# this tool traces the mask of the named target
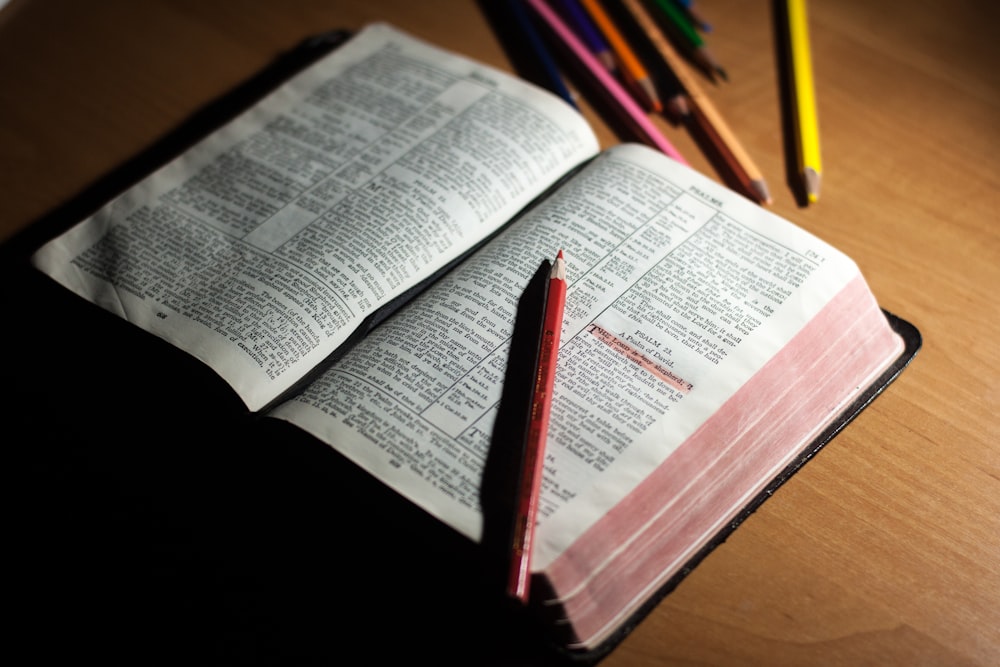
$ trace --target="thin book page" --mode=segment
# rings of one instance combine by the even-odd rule
[[[657,467],[859,273],[852,260],[808,233],[655,151],[636,145],[623,145],[607,151],[536,208],[379,329],[296,398],[274,412],[320,437],[396,490],[472,539],[481,537],[479,486],[501,391],[516,303],[537,261],[557,246],[566,249],[569,286],[548,443],[534,563],[541,570]]]
[[[842,414],[904,351],[904,341],[894,330],[859,273],[775,355],[637,487],[574,542],[573,547],[545,569],[547,580],[581,640],[590,645],[618,627],[647,597],[680,572],[700,550],[733,528],[733,522],[783,476],[794,461],[815,454],[821,432]]]
[[[597,139],[581,115],[557,97],[502,72],[420,42],[384,24],[374,24],[251,108],[35,254],[35,265],[81,295],[187,351],[211,366],[237,391],[252,411],[264,407],[337,349],[366,318],[406,290],[431,277],[494,232],[566,172],[598,152]]]

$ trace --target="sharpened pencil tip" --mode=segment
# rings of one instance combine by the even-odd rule
[[[766,183],[763,179],[751,180],[751,185],[757,196],[760,202],[769,205],[773,203],[773,201]]]
[[[673,97],[668,100],[666,107],[675,118],[682,120],[688,118],[691,114],[691,108],[686,96],[682,94]]]
[[[817,202],[819,198],[821,179],[820,173],[815,168],[806,168],[803,173],[807,197],[809,202],[813,203]]]
[[[561,280],[566,280],[567,272],[566,263],[562,249],[560,249],[557,254],[555,261],[552,264],[550,276],[551,278]]]
[[[641,79],[636,81],[639,90],[646,104],[653,112],[658,113],[662,112],[663,106],[661,101],[656,91],[655,86],[650,79]]]
[[[728,82],[728,74],[711,53],[703,46],[695,50],[695,57],[700,63],[705,73],[714,83],[716,75]]]

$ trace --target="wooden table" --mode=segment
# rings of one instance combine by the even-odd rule
[[[817,205],[797,205],[783,120],[772,12],[764,3],[703,0],[697,4],[715,28],[706,38],[731,79],[707,91],[758,162],[770,185],[776,211],[841,248],[858,262],[883,307],[913,322],[924,335],[923,349],[896,383],[701,564],[602,664],[611,667],[658,665],[996,665],[1000,663],[1000,303],[1000,45],[994,33],[1000,14],[997,3],[922,1],[901,4],[852,0],[813,0],[810,10],[824,165],[823,192]],[[13,253],[25,253],[47,233],[32,222],[145,148],[202,106],[248,77],[308,34],[384,19],[421,37],[505,68],[509,62],[477,3],[439,0],[128,1],[12,0],[0,13],[0,236]],[[663,122],[667,135],[695,167],[713,176],[717,173],[685,131]],[[583,107],[606,146],[620,141],[587,106]],[[378,646],[354,645],[361,655],[377,655]],[[280,664],[303,664],[290,648]],[[351,641],[328,629],[333,644]],[[395,619],[382,621],[391,641]]]

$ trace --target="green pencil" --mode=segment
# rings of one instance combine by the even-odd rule
[[[671,32],[678,36],[692,56],[709,74],[712,79],[716,73],[727,81],[728,77],[724,70],[709,51],[703,39],[684,13],[674,4],[674,0],[655,0],[655,4],[662,12],[674,29]]]

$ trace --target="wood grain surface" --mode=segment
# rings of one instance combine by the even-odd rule
[[[1000,301],[1000,40],[995,37],[1000,5],[972,0],[893,2],[815,0],[809,4],[824,173],[820,201],[801,206],[782,92],[781,60],[772,5],[731,0],[699,0],[698,6],[714,27],[706,39],[730,81],[704,87],[768,179],[775,211],[842,249],[857,261],[882,306],[917,325],[924,337],[923,349],[894,385],[718,548],[601,663],[609,667],[668,665],[980,665],[1000,665]],[[511,63],[477,3],[437,0],[143,0],[13,0],[0,11],[0,237],[11,247],[29,248],[45,237],[35,221],[163,136],[186,118],[311,34],[382,19],[425,39],[507,69]],[[657,120],[694,168],[719,178],[712,164],[684,129]],[[622,140],[582,100],[581,104],[606,147]]]

